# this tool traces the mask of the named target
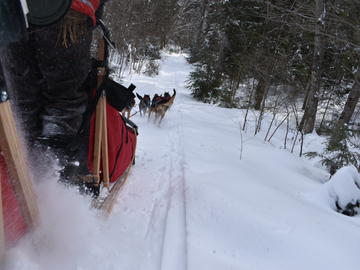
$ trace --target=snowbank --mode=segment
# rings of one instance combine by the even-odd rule
[[[332,209],[340,212],[346,215],[352,216],[357,214],[359,210],[360,198],[360,175],[357,170],[354,166],[346,166],[337,171],[331,178],[328,182],[321,187],[320,190],[314,193],[313,198],[317,197],[321,199],[323,203],[328,205]]]

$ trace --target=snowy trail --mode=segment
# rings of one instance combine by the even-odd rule
[[[175,154],[170,165],[171,174],[169,178],[171,182],[170,185],[171,195],[170,208],[167,214],[166,231],[164,242],[163,251],[162,264],[160,269],[166,270],[167,269],[182,269],[187,270],[187,244],[186,199],[186,192],[185,188],[186,184],[184,164],[185,160],[183,151],[181,138],[183,137],[183,133],[181,131],[181,123],[177,122],[177,127],[169,134],[171,145],[170,151]],[[178,106],[174,106],[175,113],[179,114],[182,112],[176,108]],[[177,119],[182,119],[178,115]]]
[[[163,195],[154,203],[147,233],[147,238],[152,242],[157,253],[156,255],[157,259],[153,269],[179,269],[187,270],[187,241],[186,210],[186,192],[185,188],[186,184],[184,163],[185,161],[182,139],[184,135],[182,131],[181,114],[181,106],[176,102],[167,115],[160,127],[158,127],[153,118],[146,124],[153,125],[149,128],[158,128],[162,133],[159,141],[151,141],[156,145],[165,145],[165,147],[159,149],[157,154],[163,157],[163,166],[160,170],[164,169],[160,176],[160,185],[163,186]],[[175,86],[178,90],[180,85]],[[158,201],[163,201],[162,205]]]
[[[147,177],[141,179],[149,182],[151,187],[148,194],[144,193],[142,198],[152,196],[147,202],[148,206],[142,206],[147,208],[143,218],[147,220],[144,225],[143,236],[144,247],[146,247],[147,258],[139,269],[186,269],[186,252],[185,215],[183,195],[185,193],[183,184],[184,178],[181,168],[181,164],[182,160],[174,158],[179,152],[177,128],[161,136],[156,140],[152,139],[152,145],[159,145],[153,150],[151,160],[147,159],[145,168]],[[133,202],[123,200],[119,202],[120,208],[116,210],[121,216],[122,209]],[[138,184],[143,185],[143,183],[136,183],[137,175],[133,173],[134,188]],[[154,128],[153,123],[143,124],[152,129]],[[137,168],[143,164],[142,158],[138,159],[140,165],[136,165]],[[135,216],[140,214],[136,209],[131,214]],[[155,161],[157,164],[152,165],[150,161]],[[145,118],[139,121],[147,121]],[[128,192],[125,188],[124,193]],[[155,184],[156,188],[152,188]]]
[[[263,130],[257,136],[253,136],[254,116],[251,112],[246,130],[243,134],[243,150],[241,144],[239,128],[245,112],[235,109],[227,109],[194,101],[185,87],[185,82],[191,69],[181,54],[166,54],[159,76],[153,78],[134,74],[124,79],[124,84],[135,83],[138,94],[159,94],[176,88],[177,94],[174,105],[166,115],[160,127],[137,113],[132,120],[139,125],[139,132],[136,162],[122,191],[112,214],[108,220],[103,220],[100,214],[89,207],[91,200],[56,183],[56,175],[50,175],[37,186],[42,217],[42,226],[9,252],[6,270],[217,270],[302,270],[337,269],[357,270],[360,245],[360,219],[345,217],[333,211],[329,197],[322,184],[329,177],[320,166],[282,149],[284,130],[280,129],[269,144],[263,141],[269,116],[265,117]],[[321,147],[321,138],[313,135],[306,137],[305,148]],[[241,161],[239,151],[243,151]]]
[[[140,127],[139,147],[137,163],[131,177],[131,183],[124,189],[125,194],[133,188],[141,185],[145,190],[149,188],[148,193],[143,193],[143,203],[141,208],[146,209],[144,217],[146,221],[144,227],[144,243],[146,258],[139,269],[146,269],[163,270],[172,269],[186,270],[188,265],[187,258],[188,249],[187,244],[186,199],[185,156],[183,147],[182,114],[181,105],[182,93],[179,93],[174,104],[159,127],[152,117],[149,121],[147,116],[142,117],[138,114],[133,118]],[[141,89],[150,89],[154,92],[162,93],[162,89],[168,89],[169,93],[173,88],[183,91],[185,77],[168,73],[164,75],[174,79],[166,79],[150,78],[145,82],[141,81],[136,83],[139,89],[138,93],[142,94]],[[119,203],[119,208],[117,212],[121,215],[124,206],[134,204],[126,196]],[[146,172],[146,179],[148,187],[144,187],[144,178],[137,176],[143,174],[142,169]],[[140,214],[135,209],[131,214],[135,216]],[[158,88],[159,81],[164,83]],[[187,75],[184,71],[181,75]]]

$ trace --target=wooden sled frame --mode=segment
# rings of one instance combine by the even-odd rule
[[[93,172],[97,180],[99,186],[102,175],[102,179],[103,187],[108,188],[109,194],[102,203],[98,199],[94,199],[93,206],[103,211],[104,215],[109,216],[116,202],[118,196],[129,175],[135,156],[137,139],[135,135],[135,145],[134,154],[130,163],[123,176],[118,179],[110,188],[109,163],[108,157],[107,124],[107,119],[106,104],[107,104],[105,91],[103,91],[97,105],[96,109],[95,138]],[[105,54],[106,48],[105,39],[103,38],[99,40],[98,49],[98,59],[104,62],[106,53]],[[97,72],[98,76],[97,83],[97,87],[100,87],[106,75],[106,71],[104,67],[100,67]],[[100,171],[100,163],[102,160],[102,171]],[[134,132],[137,136],[137,130],[133,129]]]
[[[103,212],[106,217],[110,215],[117,200],[119,194],[127,180],[131,170],[135,157],[137,142],[137,136],[135,136],[135,143],[134,154],[130,163],[123,176],[120,177],[113,185],[110,190],[110,191],[109,195],[105,198],[105,200],[99,203],[97,203],[97,208],[103,211]],[[136,130],[133,130],[135,134],[136,134]]]
[[[96,198],[93,204],[93,206],[103,211],[106,217],[111,213],[114,206],[117,198],[129,175],[135,156],[137,140],[136,141],[137,136],[135,136],[135,147],[133,156],[131,161],[123,176],[121,177],[110,187],[109,176],[108,144],[107,140],[106,105],[106,96],[103,94],[98,103],[96,113],[95,136],[94,159],[94,172],[98,180],[98,185],[100,185],[100,173],[102,173],[102,177],[103,187],[108,188],[109,190],[109,194],[104,201],[100,202]],[[100,158],[102,161],[102,172],[100,172]],[[137,131],[133,129],[134,134],[137,134]]]

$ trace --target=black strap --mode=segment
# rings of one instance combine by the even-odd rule
[[[96,86],[97,86],[96,76],[98,65],[97,67],[98,62],[94,60],[93,63],[92,69],[87,78],[86,81],[82,87],[83,87],[84,91],[88,91],[89,102],[88,102],[86,110],[83,115],[83,120],[80,128],[78,132],[78,135],[84,134],[87,130],[89,122],[90,124],[90,119],[93,112],[95,111],[96,107],[101,95],[101,91],[102,87],[97,88]],[[95,88],[95,94],[93,91]]]
[[[124,122],[132,128],[136,130],[138,130],[138,126],[133,122],[129,119],[125,117],[121,116]]]

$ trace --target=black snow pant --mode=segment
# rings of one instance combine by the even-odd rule
[[[5,90],[5,81],[2,69],[1,62],[0,60],[0,95],[1,93],[1,92],[4,88]]]
[[[65,143],[76,135],[82,122],[82,116],[87,106],[87,92],[82,86],[91,68],[90,49],[92,37],[92,27],[90,21],[86,23],[78,37],[76,42],[70,43],[66,48],[62,43],[62,19],[51,26],[33,28],[29,30],[29,40],[13,43],[1,50],[0,55],[1,64],[8,89],[19,119],[25,132],[25,137],[31,144],[36,138],[43,137],[62,141]]]

